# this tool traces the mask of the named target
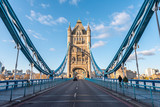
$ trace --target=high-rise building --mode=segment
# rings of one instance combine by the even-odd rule
[[[160,71],[158,69],[148,68],[145,70],[145,74],[146,76],[150,76],[154,74],[156,74]]]

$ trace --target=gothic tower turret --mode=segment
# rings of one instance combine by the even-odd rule
[[[69,64],[70,65],[71,64],[69,58],[70,60],[70,49],[71,49],[69,45],[70,43],[71,45],[71,26],[69,22],[69,25],[67,33],[68,37],[67,35],[67,48],[69,46],[68,56],[67,65],[67,76],[69,79],[70,76],[69,74],[70,68]]]
[[[70,78],[76,77],[80,79],[87,78],[89,78],[91,75],[91,68],[90,55],[89,44],[91,44],[91,31],[89,25],[86,31],[84,27],[83,26],[81,20],[78,20],[73,30],[72,30],[70,25],[69,24],[68,33],[68,43],[70,43],[68,55],[67,70],[67,77]]]

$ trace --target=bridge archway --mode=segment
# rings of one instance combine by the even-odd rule
[[[82,79],[87,78],[88,74],[89,75],[87,70],[83,68],[77,67],[79,68],[73,68],[72,73],[73,77],[77,77],[78,79]]]

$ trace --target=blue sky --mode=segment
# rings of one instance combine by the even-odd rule
[[[59,66],[63,59],[66,53],[67,49],[67,30],[70,21],[72,29],[75,25],[77,20],[80,19],[85,28],[89,22],[91,27],[92,39],[92,51],[95,59],[97,63],[102,69],[106,68],[114,56],[126,35],[140,7],[144,0],[125,0],[121,1],[117,0],[65,0],[9,0],[12,7],[30,38],[35,46],[50,68],[55,70]],[[139,43],[138,53],[139,65],[141,75],[146,68],[155,68],[160,69],[159,63],[160,59],[160,39],[158,33],[156,21],[155,14],[154,14],[149,23]],[[3,23],[3,22],[0,18],[0,60],[6,68],[11,70],[14,69],[16,57],[16,52],[15,45],[11,36]],[[20,52],[18,67],[18,69],[24,69],[22,70],[30,69],[29,63],[23,54]],[[134,52],[126,63],[126,67],[132,70],[136,70],[136,66],[134,56]],[[34,70],[35,72],[39,71]]]

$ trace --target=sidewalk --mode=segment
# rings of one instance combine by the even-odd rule
[[[127,96],[133,99],[135,99],[139,102],[141,102],[147,104],[147,105],[156,107],[160,107],[160,92],[156,91],[153,91],[151,86],[151,89],[147,89],[137,88],[136,86],[132,86],[128,85],[128,87],[125,87],[122,83],[122,87],[119,86],[119,83],[116,83],[112,81],[106,81],[90,79],[89,81],[93,82],[106,88],[116,92],[125,96]]]

